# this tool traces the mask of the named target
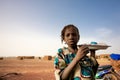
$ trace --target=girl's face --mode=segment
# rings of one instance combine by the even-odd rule
[[[77,29],[72,28],[68,28],[68,30],[67,28],[65,32],[64,39],[65,43],[69,46],[76,46],[79,39],[79,35],[77,31],[75,30]]]

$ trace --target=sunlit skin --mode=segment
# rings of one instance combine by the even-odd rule
[[[88,53],[85,53],[89,50],[88,47],[84,46],[81,46],[78,50],[77,48],[77,44],[79,40],[79,35],[77,31],[75,31],[77,30],[73,28],[69,28],[67,29],[66,29],[64,37],[63,41],[64,39],[64,41],[68,46],[68,48],[71,52],[76,53],[76,56],[68,66],[66,67],[61,76],[62,80],[67,80],[75,67],[78,63],[80,59],[81,59]]]

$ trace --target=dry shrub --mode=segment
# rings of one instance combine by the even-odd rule
[[[102,54],[98,57],[108,59],[110,54]]]
[[[0,57],[0,60],[3,60],[3,57]]]
[[[41,59],[41,57],[38,57],[38,59]]]
[[[34,59],[36,57],[32,56],[18,56],[17,58],[21,60],[26,59]]]
[[[52,56],[45,56],[44,55],[43,60],[52,60]]]

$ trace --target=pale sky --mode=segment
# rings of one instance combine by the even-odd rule
[[[80,40],[78,44],[86,43],[90,43],[91,41],[95,41],[99,43],[105,43],[111,46],[111,47],[106,50],[98,51],[96,52],[100,54],[105,53],[110,53],[108,54],[115,53],[120,53],[120,42],[119,44],[120,38],[120,0],[0,0],[0,56],[34,56],[53,55],[53,57],[56,53],[58,48],[63,47],[64,43],[63,45],[61,42],[60,34],[63,27],[68,24],[73,24],[79,28],[80,32]]]

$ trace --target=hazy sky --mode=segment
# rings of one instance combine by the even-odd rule
[[[64,26],[68,24],[73,24],[79,28],[80,32],[80,39],[79,44],[85,43],[89,43],[92,41],[100,42],[105,43],[111,46],[113,46],[107,49],[108,50],[96,51],[99,53],[120,53],[120,42],[119,44],[120,38],[120,0],[0,0],[0,56],[23,56],[21,55],[29,56],[33,55],[33,56],[54,55],[56,54],[58,48],[62,47],[63,44],[61,44],[60,33],[63,27]]]

